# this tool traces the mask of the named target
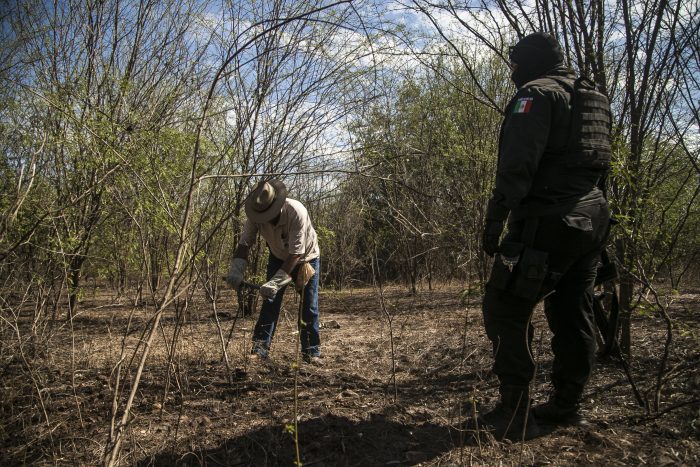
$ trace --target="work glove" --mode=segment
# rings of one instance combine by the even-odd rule
[[[244,273],[247,265],[247,261],[242,258],[237,257],[232,260],[229,271],[226,277],[225,276],[225,281],[233,288],[237,290],[240,286],[244,279]]]
[[[486,219],[486,221],[482,237],[482,248],[491,258],[498,251],[499,247],[500,238],[504,228],[504,221],[502,220]]]
[[[269,299],[273,299],[280,289],[281,289],[292,281],[291,276],[281,269],[278,269],[274,276],[267,282],[263,284],[260,288],[260,293],[264,298]]]
[[[304,262],[300,264],[297,274],[297,277],[295,281],[295,290],[301,293],[308,282],[315,273],[315,269],[307,262]]]

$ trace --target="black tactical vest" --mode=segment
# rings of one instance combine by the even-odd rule
[[[553,78],[571,93],[572,99],[571,126],[565,153],[555,159],[561,164],[568,168],[581,168],[607,171],[610,165],[611,155],[610,135],[611,121],[610,105],[606,96],[597,90],[596,85],[589,79],[585,77],[580,77],[574,81],[573,90],[570,84],[562,80]]]
[[[597,90],[593,82],[583,77],[575,79],[550,75],[540,79],[556,83],[570,96],[570,110],[568,122],[554,130],[565,132],[557,149],[547,149],[542,156],[527,196],[523,199],[519,208],[515,208],[511,214],[512,219],[536,215],[542,215],[544,207],[552,207],[557,214],[560,208],[566,210],[570,205],[590,195],[602,194],[605,190],[604,183],[611,159],[610,131],[611,123],[611,114],[608,99]]]

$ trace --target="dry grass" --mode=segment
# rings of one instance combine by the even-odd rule
[[[467,437],[456,428],[465,417],[461,410],[474,396],[480,404],[494,401],[497,383],[490,373],[490,345],[482,329],[478,297],[461,306],[457,288],[449,287],[411,297],[398,287],[386,291],[387,307],[393,318],[398,400],[394,405],[389,330],[374,290],[366,289],[340,293],[326,292],[321,297],[324,366],[301,367],[299,393],[299,435],[304,465],[358,465],[553,464],[699,464],[698,400],[654,418],[636,405],[623,374],[614,362],[599,364],[586,395],[586,412],[593,422],[590,430],[563,428],[525,444],[465,442]],[[290,465],[294,459],[293,439],[283,429],[292,422],[296,308],[292,295],[288,294],[269,363],[252,362],[247,354],[253,319],[238,320],[229,350],[233,368],[231,384],[222,361],[218,330],[206,303],[192,303],[190,318],[181,328],[172,361],[167,357],[175,326],[172,316],[166,316],[140,386],[121,464],[126,465]],[[111,306],[106,296],[91,299],[70,326],[57,327],[46,340],[22,343],[27,362],[20,359],[17,337],[6,323],[2,328],[0,457],[4,464],[54,464],[93,465],[99,461],[106,438],[114,379],[111,371],[120,355],[123,335],[131,313],[131,330],[125,341],[130,351],[137,345],[152,309]],[[665,387],[662,411],[697,398],[700,386],[698,296],[686,296],[671,310],[677,330],[670,377]],[[635,321],[634,373],[642,387],[650,386],[664,331],[652,317]],[[546,326],[540,312],[536,313],[538,369],[537,398],[546,397],[547,369],[551,360]],[[230,296],[220,302],[221,311],[233,312]],[[227,334],[233,321],[221,321]]]

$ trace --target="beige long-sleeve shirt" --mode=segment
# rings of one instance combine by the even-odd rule
[[[301,255],[300,261],[308,261],[321,256],[316,232],[313,227],[307,210],[300,201],[287,198],[282,208],[279,220],[275,225],[268,222],[262,223],[254,223],[249,219],[245,222],[241,236],[240,244],[249,247],[253,245],[256,239],[256,234],[259,232],[268,245],[272,254],[276,257],[283,260],[290,255]]]

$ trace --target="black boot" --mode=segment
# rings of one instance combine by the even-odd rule
[[[479,428],[492,433],[495,438],[500,441],[506,438],[513,441],[528,440],[537,437],[540,433],[536,422],[529,409],[530,401],[528,388],[519,386],[500,386],[501,400],[493,409],[478,417]]]
[[[550,398],[548,401],[535,407],[532,411],[539,423],[550,425],[573,426],[584,426],[588,424],[587,420],[581,414],[577,405],[572,406],[568,405],[560,406],[554,398]]]
[[[581,390],[568,390],[565,388],[555,389],[555,391],[548,400],[548,401],[533,408],[533,412],[537,420],[542,424],[564,426],[584,426],[588,425],[588,421],[584,418],[580,412],[580,408]]]

